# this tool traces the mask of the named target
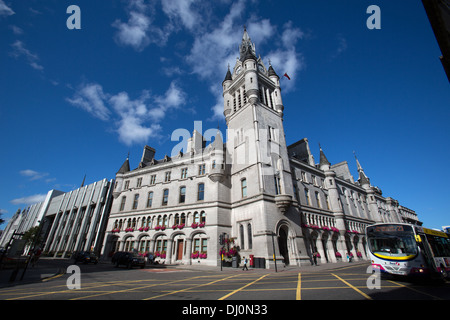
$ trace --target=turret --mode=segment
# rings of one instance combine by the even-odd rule
[[[225,78],[222,84],[223,88],[224,106],[224,113],[223,111],[226,121],[228,122],[229,115],[231,114],[231,104],[232,98],[230,94],[229,93],[229,88],[232,82],[232,76],[230,71],[230,67],[228,65],[228,70],[226,74]]]
[[[273,82],[275,86],[273,94],[274,96],[275,109],[279,112],[280,116],[283,116],[283,112],[284,108],[282,101],[281,94],[281,90],[280,86],[279,77],[274,70],[272,66],[269,61],[269,66],[268,73],[269,77]]]

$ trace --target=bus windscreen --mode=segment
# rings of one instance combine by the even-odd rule
[[[367,227],[367,233],[369,248],[371,252],[380,257],[390,258],[399,257],[409,257],[417,255],[417,247],[412,227],[404,225],[386,224],[384,225],[376,225]]]

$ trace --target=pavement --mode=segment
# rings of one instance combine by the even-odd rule
[[[44,282],[60,276],[66,273],[67,267],[73,263],[72,259],[50,258],[41,258],[33,267],[30,263],[25,270],[23,266],[18,269],[13,269],[9,268],[0,270],[0,288],[15,286],[29,283]],[[355,261],[351,263],[343,262],[318,264],[317,266],[308,264],[301,266],[289,266],[277,265],[277,270],[273,269],[251,268],[247,271],[243,271],[241,266],[237,268],[223,267],[221,271],[220,266],[186,265],[165,265],[147,266],[146,269],[172,269],[196,271],[213,272],[235,273],[240,272],[259,273],[263,274],[270,273],[297,272],[321,272],[325,270],[330,270],[349,267],[357,265],[369,265],[369,261]],[[100,263],[110,264],[110,261],[100,261]]]

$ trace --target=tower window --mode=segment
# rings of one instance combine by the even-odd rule
[[[241,194],[242,198],[248,197],[247,196],[247,185],[246,178],[245,178],[241,180]]]
[[[275,190],[275,194],[277,195],[281,194],[281,192],[280,177],[277,175],[274,176]]]

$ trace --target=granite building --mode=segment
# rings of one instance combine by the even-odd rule
[[[346,161],[334,164],[330,163],[321,147],[318,163],[311,154],[307,138],[286,146],[283,124],[283,105],[279,77],[271,65],[266,66],[256,54],[255,47],[245,29],[234,68],[229,67],[223,82],[224,114],[227,123],[226,144],[219,129],[213,138],[194,130],[184,149],[175,154],[156,160],[154,148],[145,145],[138,168],[130,169],[129,158],[125,161],[116,174],[111,211],[102,252],[106,257],[119,250],[135,250],[143,254],[152,252],[161,263],[220,265],[222,256],[250,257],[262,267],[273,268],[275,263],[297,265],[310,264],[313,253],[317,253],[322,263],[334,262],[348,254],[360,259],[366,258],[364,229],[367,225],[383,221],[420,223],[414,211],[399,205],[399,201],[383,196],[379,188],[373,186],[355,156],[355,163],[358,169],[358,179],[353,179]]]

